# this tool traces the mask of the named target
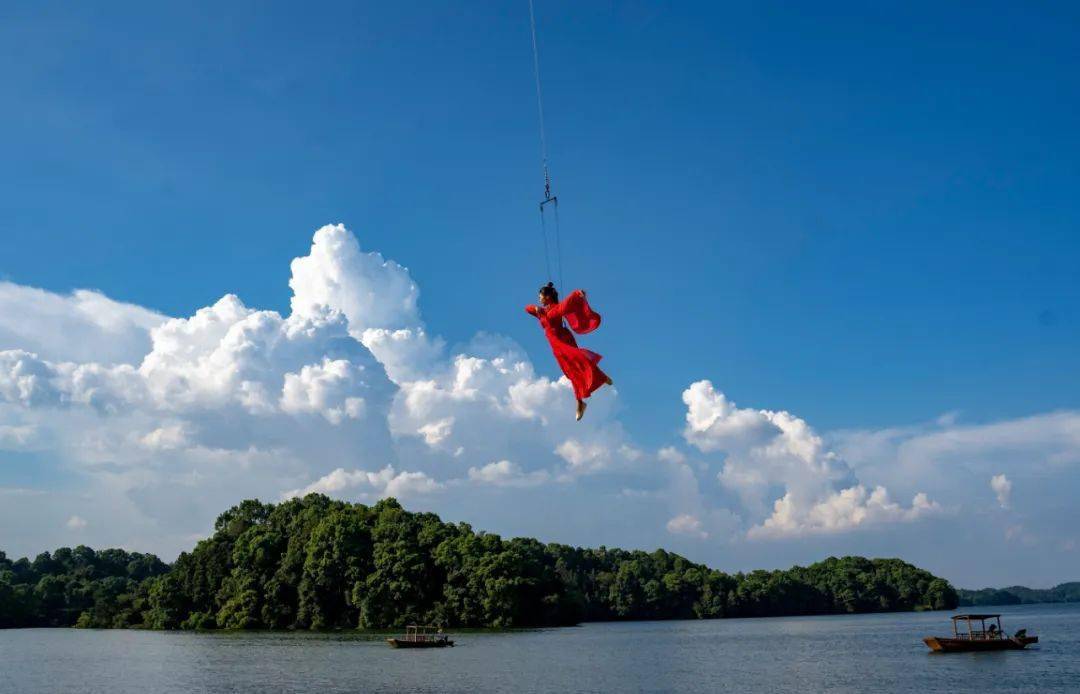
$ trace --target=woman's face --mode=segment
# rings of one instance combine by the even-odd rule
[[[554,302],[550,296],[543,293],[539,293],[538,296],[539,301],[542,306],[546,306]]]

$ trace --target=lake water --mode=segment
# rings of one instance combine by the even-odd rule
[[[382,641],[383,635],[260,633],[207,634],[178,632],[51,630],[0,630],[0,692],[27,694],[63,692],[107,693],[290,692],[714,692],[811,694],[817,692],[1080,692],[1080,605],[1040,605],[1001,608],[1009,632],[1025,626],[1042,641],[1028,651],[979,654],[930,654],[920,637],[950,632],[948,613],[929,613],[732,620],[588,624],[577,628],[456,634],[457,648],[395,651]]]

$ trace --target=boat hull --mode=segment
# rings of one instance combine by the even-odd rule
[[[432,640],[409,640],[393,638],[387,638],[386,640],[393,648],[434,648],[453,647],[454,641],[446,639]]]
[[[1038,643],[1038,636],[1029,636],[1027,637],[1020,637],[989,639],[962,639],[943,637],[927,637],[923,639],[925,644],[934,652],[972,652],[1014,650],[1021,650],[1034,643]]]

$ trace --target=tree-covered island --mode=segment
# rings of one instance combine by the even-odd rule
[[[578,548],[474,531],[468,524],[443,523],[436,514],[406,512],[394,498],[370,506],[337,501],[315,494],[273,505],[247,500],[217,518],[214,534],[168,566],[155,556],[114,549],[95,551],[83,545],[12,562],[0,551],[0,627],[59,626],[172,629],[284,629],[381,628],[419,622],[458,627],[512,627],[570,625],[585,621],[809,615],[954,608],[958,595],[948,582],[898,559],[830,558],[807,567],[729,575],[662,550],[652,552]]]
[[[958,589],[959,606],[995,606],[1046,603],[1065,603],[1080,602],[1080,582],[1068,582],[1059,584],[1049,589],[1035,589],[1023,586],[1011,586],[1004,588],[987,588],[976,590]]]

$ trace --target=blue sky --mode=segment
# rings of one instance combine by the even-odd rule
[[[945,414],[972,426],[1080,408],[1080,284],[1077,280],[1080,162],[1077,11],[1065,6],[828,3],[822,6],[758,3],[541,2],[537,8],[551,167],[561,204],[566,283],[585,287],[606,321],[587,341],[618,382],[617,420],[642,449],[667,446],[684,430],[687,385],[705,378],[742,407],[792,411],[823,433],[926,426]],[[340,221],[356,234],[361,246],[402,263],[418,286],[426,330],[457,346],[481,331],[507,336],[522,345],[541,375],[558,375],[541,334],[521,309],[545,278],[536,205],[542,187],[526,1],[509,3],[191,3],[173,9],[136,2],[105,7],[18,3],[0,8],[0,231],[0,279],[62,295],[81,287],[170,316],[187,316],[232,291],[248,306],[289,311],[289,261],[309,253],[315,228]],[[53,477],[27,463],[50,454],[15,452],[0,485],[50,484]]]

